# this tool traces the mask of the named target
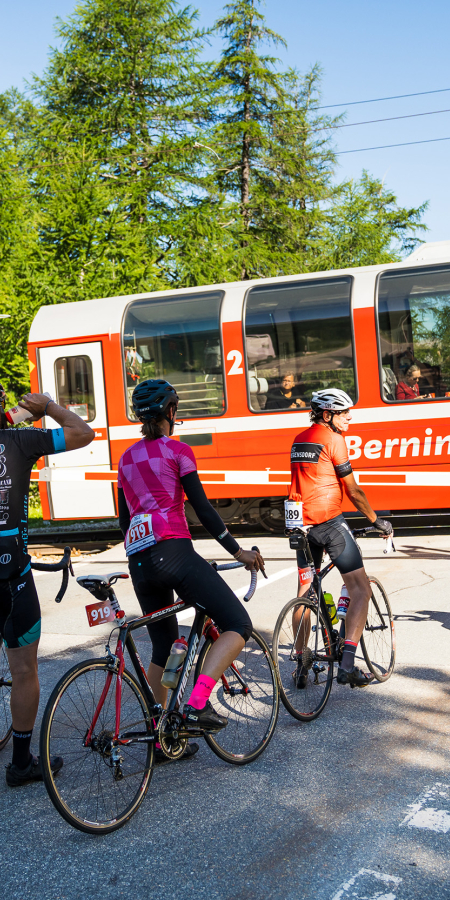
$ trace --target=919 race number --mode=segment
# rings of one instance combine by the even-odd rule
[[[89,625],[91,627],[115,620],[115,611],[106,603],[100,602],[85,607]]]

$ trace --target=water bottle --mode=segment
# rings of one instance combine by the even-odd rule
[[[332,624],[336,624],[338,622],[337,613],[334,601],[331,593],[324,592],[324,598],[330,618]]]
[[[340,595],[338,603],[337,612],[337,617],[342,620],[345,619],[348,609],[350,601],[348,590],[344,583],[341,588]]]
[[[172,690],[176,689],[184,660],[186,656],[188,645],[184,637],[180,637],[174,642],[161,679],[161,685]]]
[[[6,412],[6,417],[8,421],[11,425],[16,425],[28,419],[33,417],[34,414],[22,407],[16,406]],[[50,401],[52,399],[51,395],[47,392],[45,392],[44,396],[48,397]]]

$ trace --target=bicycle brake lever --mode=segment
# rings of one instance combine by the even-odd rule
[[[265,571],[265,568],[261,566],[260,570],[263,575],[263,577],[267,580],[268,577]],[[251,547],[252,551],[260,552],[258,547],[256,546]]]

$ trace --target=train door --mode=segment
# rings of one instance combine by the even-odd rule
[[[39,362],[41,390],[50,392],[58,404],[76,413],[95,430],[95,440],[88,447],[49,457],[49,499],[52,518],[99,518],[115,516],[115,506],[111,481],[107,478],[111,468],[102,351],[101,341],[50,347],[39,349]],[[54,421],[46,417],[44,427],[54,427]],[[108,480],[100,480],[102,471]]]

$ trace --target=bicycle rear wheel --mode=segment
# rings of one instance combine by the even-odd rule
[[[332,627],[328,617],[321,608],[319,618],[319,633],[317,651],[317,657],[315,650],[317,614],[317,603],[309,599],[296,597],[289,601],[280,613],[274,631],[272,652],[278,674],[281,699],[288,712],[296,719],[306,722],[312,721],[320,715],[328,700],[332,686],[333,677],[332,644]]]
[[[395,641],[395,632],[393,618],[388,597],[383,587],[377,578],[369,576],[369,581],[371,585],[371,595],[366,624],[360,642],[365,661],[369,669],[378,681],[383,682],[387,680],[393,672],[396,652]]]
[[[0,751],[6,746],[12,734],[12,720],[10,706],[10,701],[12,681],[11,676],[8,659],[3,639],[0,636]]]
[[[228,717],[228,724],[223,730],[213,735],[205,734],[205,740],[211,748],[221,759],[236,765],[244,765],[255,760],[265,749],[273,735],[278,717],[279,701],[277,677],[269,649],[264,639],[254,630],[240,654],[217,682],[210,699],[218,714]],[[198,659],[195,674],[195,682],[201,673],[207,656],[213,643],[212,639],[206,639]]]
[[[137,742],[117,745],[114,741],[116,716],[115,703],[117,675],[103,658],[80,663],[66,673],[54,689],[45,709],[41,730],[40,751],[45,785],[53,804],[66,821],[81,831],[94,834],[109,833],[123,826],[137,810],[145,797],[153,771],[154,743]],[[142,689],[132,674],[124,670],[122,684],[120,734],[121,739],[154,736],[153,724]],[[109,686],[99,713],[89,746],[85,747],[85,741],[103,692],[109,681]],[[54,755],[63,755],[64,765],[56,778],[51,772],[50,757]]]

